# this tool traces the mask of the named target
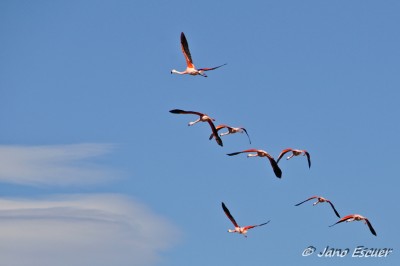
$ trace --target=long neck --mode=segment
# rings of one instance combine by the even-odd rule
[[[183,74],[187,74],[185,72],[181,72],[174,69],[172,71],[171,69],[171,74],[178,74],[182,75]]]

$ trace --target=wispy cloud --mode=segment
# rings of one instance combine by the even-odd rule
[[[145,206],[134,201],[130,198],[113,194],[96,194],[91,196],[81,195],[58,196],[46,199],[35,200],[29,199],[0,199],[0,251],[1,265],[13,266],[38,265],[44,266],[63,265],[85,266],[90,265],[104,266],[115,265],[121,266],[142,265],[155,265],[161,258],[158,253],[173,246],[179,238],[179,231],[165,219],[155,214]]]
[[[82,144],[62,145],[40,146],[22,146],[0,145],[0,181],[20,184],[37,185],[66,185],[91,184],[105,181],[113,177],[112,171],[95,162],[93,159],[102,155],[109,153],[114,146],[110,144],[98,144]]]

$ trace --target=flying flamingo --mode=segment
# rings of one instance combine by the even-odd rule
[[[218,133],[213,122],[216,119],[211,118],[207,115],[203,113],[192,111],[186,111],[178,109],[174,109],[169,111],[174,114],[194,114],[199,116],[200,117],[196,120],[197,121],[189,122],[188,126],[191,126],[199,122],[208,122],[212,130],[213,134],[215,137],[217,143],[221,146],[223,146],[223,143],[221,139],[218,135]]]
[[[222,65],[216,67],[210,68],[202,68],[198,69],[194,66],[192,58],[190,52],[188,43],[185,36],[183,32],[182,32],[180,37],[181,39],[181,48],[186,60],[187,66],[186,70],[182,72],[175,70],[176,69],[171,70],[171,74],[177,74],[184,75],[182,74],[196,75],[200,75],[204,77],[208,76],[203,72],[207,71],[214,70],[225,65],[226,65],[226,63]]]
[[[282,151],[278,157],[277,162],[278,164],[280,160],[287,152],[292,152],[292,154],[286,159],[288,160],[295,156],[298,156],[302,154],[307,157],[309,169],[311,167],[311,163],[310,154],[305,150],[300,150],[289,148],[283,150]]]
[[[228,232],[231,233],[237,233],[241,234],[245,237],[247,237],[247,235],[246,234],[248,230],[253,228],[255,227],[262,226],[270,222],[270,221],[258,225],[254,225],[241,227],[239,226],[224,203],[222,201],[222,207],[227,217],[228,217],[235,227],[232,231],[232,229],[228,229]]]
[[[225,128],[229,130],[228,131],[220,134],[221,137],[227,135],[237,133],[247,133],[245,134],[249,137],[248,138],[251,145],[251,141],[246,129],[242,127],[233,127],[226,125],[223,124],[216,126],[217,133],[220,130]],[[209,138],[211,140],[214,136],[214,134],[211,134]]]
[[[357,214],[350,214],[352,215],[348,215],[342,218],[337,222],[334,224],[329,227],[331,227],[339,223],[346,221],[346,222],[359,221],[363,220],[365,224],[367,224],[370,230],[373,235],[377,236],[376,232],[367,218],[361,215]]]
[[[336,215],[336,216],[340,218],[340,216],[339,214],[332,203],[331,202],[331,201],[322,197],[318,196],[313,196],[295,205],[296,206],[298,206],[308,201],[313,199],[317,199],[317,201],[313,203],[313,206],[317,205],[319,203],[326,202],[330,204]]]
[[[226,155],[231,156],[233,156],[242,153],[256,152],[255,153],[249,154],[248,153],[247,157],[258,157],[256,156],[263,157],[267,157],[269,160],[274,172],[276,176],[276,177],[281,178],[282,174],[282,172],[277,163],[272,156],[265,151],[264,150],[254,149],[250,149],[242,151],[228,154]]]

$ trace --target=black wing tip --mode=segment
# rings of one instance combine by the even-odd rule
[[[329,226],[330,227],[332,227],[337,224],[343,221],[340,220],[339,221]]]
[[[275,172],[276,177],[278,178],[282,178],[282,173],[280,170],[279,172]]]
[[[274,159],[272,159],[270,160],[273,168],[273,170],[277,178],[281,178],[282,176],[282,171],[279,167],[277,163]]]
[[[175,114],[180,114],[184,112],[183,110],[179,109],[173,109],[168,112]]]
[[[370,230],[373,235],[377,236],[377,233],[376,232],[369,221],[367,219],[366,221],[368,226]]]
[[[260,226],[262,226],[267,224],[272,220],[268,220],[268,221],[259,225]]]
[[[230,215],[230,211],[229,210],[223,201],[222,203],[221,201],[221,205],[224,211],[227,215]]]
[[[215,137],[216,141],[219,146],[223,147],[223,143],[221,138],[217,135]]]

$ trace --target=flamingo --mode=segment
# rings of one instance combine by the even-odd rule
[[[228,229],[228,232],[231,233],[237,233],[241,234],[245,237],[247,237],[246,233],[247,233],[248,230],[259,226],[262,226],[269,223],[271,221],[266,222],[261,224],[248,226],[240,227],[235,220],[226,206],[222,201],[222,207],[227,217],[228,217],[235,227],[232,231],[232,229]]]
[[[302,154],[307,157],[309,169],[311,167],[311,163],[310,154],[305,150],[301,150],[289,148],[283,150],[282,151],[278,157],[277,162],[278,164],[280,160],[287,152],[292,152],[292,154],[286,159],[288,160],[295,156],[298,156]]]
[[[242,127],[233,127],[226,125],[222,124],[217,126],[216,127],[217,132],[222,129],[227,128],[228,130],[229,131],[220,134],[221,137],[227,135],[237,133],[247,133],[245,134],[249,137],[248,138],[251,145],[251,141],[246,129]],[[211,140],[214,136],[214,134],[211,134],[209,138]]]
[[[192,122],[189,122],[188,126],[191,126],[199,122],[208,122],[212,130],[213,134],[215,137],[217,143],[221,146],[223,146],[223,143],[221,139],[218,135],[218,133],[213,122],[216,119],[211,118],[207,115],[206,114],[194,111],[186,111],[179,109],[174,109],[169,111],[170,112],[174,114],[194,114],[199,116],[200,117],[196,120]]]
[[[183,32],[182,32],[180,37],[181,41],[181,45],[182,51],[186,60],[187,66],[186,70],[181,72],[176,70],[175,69],[171,70],[171,74],[181,74],[179,75],[187,74],[195,76],[196,75],[200,75],[204,77],[208,76],[203,72],[207,71],[214,70],[225,65],[226,65],[226,63],[222,65],[216,67],[208,68],[202,68],[198,69],[194,66],[192,58],[190,52],[188,43],[186,38]]]
[[[254,152],[256,153],[248,154],[247,157],[267,157],[269,160],[274,172],[276,176],[276,177],[281,178],[282,174],[282,172],[277,163],[274,159],[270,154],[263,150],[255,149],[250,149],[242,151],[228,154],[226,155],[230,156],[233,156],[242,153],[247,153]]]
[[[330,204],[336,215],[336,216],[340,218],[340,216],[339,214],[330,200],[324,198],[319,196],[313,196],[295,205],[296,206],[298,206],[308,201],[313,199],[317,199],[317,201],[313,203],[313,206],[317,205],[319,203],[326,202]]]
[[[339,221],[334,224],[329,227],[331,227],[339,223],[346,221],[346,222],[359,221],[364,221],[365,224],[367,224],[370,230],[373,235],[377,236],[376,232],[367,218],[361,215],[357,214],[350,214],[352,215],[348,215],[340,219]]]

